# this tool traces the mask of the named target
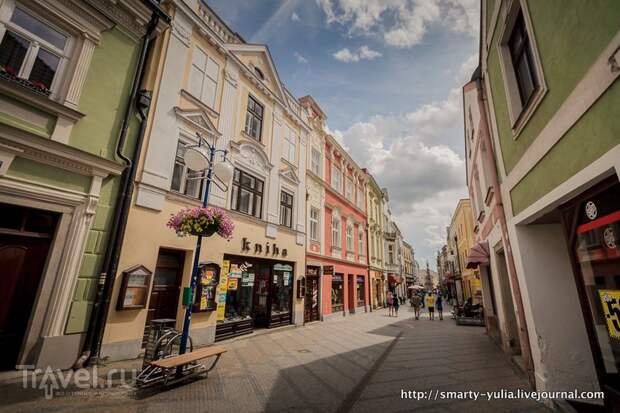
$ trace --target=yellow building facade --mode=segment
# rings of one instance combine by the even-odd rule
[[[386,300],[387,282],[384,267],[384,222],[383,215],[385,200],[383,191],[374,178],[367,170],[365,170],[368,182],[367,189],[367,196],[368,246],[370,290],[371,304],[373,309],[384,307]]]
[[[172,28],[158,41],[150,63],[151,71],[146,78],[144,88],[154,91],[132,206],[130,211],[100,356],[113,360],[137,357],[143,348],[145,335],[152,320],[163,319],[178,330],[182,328],[185,308],[182,304],[183,288],[190,285],[196,237],[180,237],[166,225],[171,216],[184,208],[200,206],[206,186],[184,165],[183,154],[187,147],[198,143],[197,133],[220,149],[229,150],[228,158],[234,167],[234,178],[221,189],[211,184],[209,204],[225,209],[236,225],[231,241],[215,235],[203,239],[200,258],[201,270],[190,333],[195,346],[253,331],[257,328],[303,323],[303,296],[298,297],[297,285],[305,269],[305,197],[306,141],[309,130],[306,113],[281,83],[266,45],[247,44],[201,1],[167,1],[168,12],[173,18]],[[223,305],[213,296],[223,289],[227,299]],[[133,284],[145,281],[142,290]]]
[[[474,224],[470,199],[461,199],[458,203],[453,215],[449,230],[449,234],[455,237],[454,245],[456,246],[455,257],[460,271],[461,283],[461,292],[464,301],[471,297],[474,303],[482,303],[482,289],[480,280],[478,270],[470,269],[466,268],[467,258],[470,250],[474,245]]]

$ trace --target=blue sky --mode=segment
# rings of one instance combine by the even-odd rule
[[[327,115],[329,128],[362,167],[369,167],[379,182],[389,189],[392,212],[407,241],[413,245],[418,260],[423,267],[427,258],[433,268],[435,254],[445,238],[445,227],[459,198],[466,196],[463,154],[462,112],[460,90],[477,65],[479,10],[478,0],[207,0],[208,4],[236,31],[248,42],[268,44],[284,84],[298,97],[309,94],[314,97]]]

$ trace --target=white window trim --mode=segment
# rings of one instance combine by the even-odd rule
[[[332,162],[331,181],[331,185],[333,189],[334,189],[340,193],[342,190],[342,177],[343,175],[341,170],[333,163]],[[336,185],[335,178],[336,174],[333,172],[338,171],[339,175],[339,181]]]
[[[312,207],[310,207],[309,220],[309,238],[313,241],[319,242],[320,238],[320,218],[321,220],[320,213],[320,209]],[[315,223],[316,225],[316,233],[314,237],[312,235],[312,224]],[[312,211],[316,211],[317,218],[315,219],[312,218]]]
[[[321,167],[322,159],[322,155],[320,150],[318,150],[314,147],[312,147],[311,150],[311,171],[317,175],[317,176],[321,176],[321,172],[322,168]],[[314,169],[314,153],[318,154],[318,159],[317,170]]]
[[[515,140],[517,139],[527,123],[542,101],[548,90],[534,32],[527,5],[525,0],[514,0],[506,11],[502,21],[497,49],[505,92],[513,138]],[[520,10],[522,11],[534,62],[534,69],[539,84],[532,97],[525,107],[522,107],[520,100],[517,82],[513,67],[509,49],[507,44],[511,34],[517,17]]]
[[[346,227],[346,246],[347,252],[353,252],[354,250],[354,229],[352,224],[348,223]]]
[[[75,42],[75,36],[70,33],[67,29],[60,26],[26,5],[12,0],[6,0],[0,9],[0,42],[2,41],[7,30],[15,32],[21,36],[27,38],[31,43],[26,53],[19,72],[17,76],[21,78],[27,79],[30,74],[40,47],[39,43],[43,44],[44,48],[49,50],[60,57],[60,60],[50,87],[50,93],[49,97],[54,100],[61,100],[61,86],[67,82],[65,78],[67,69],[73,53]],[[10,21],[14,10],[18,6],[38,20],[67,37],[65,46],[62,50],[20,27]],[[90,64],[90,57],[86,63]],[[66,26],[70,26],[68,22]]]
[[[332,216],[331,222],[332,226],[331,232],[332,240],[332,249],[336,249],[340,250],[342,248],[341,243],[341,232],[340,234],[341,226],[341,220],[340,218],[336,216]],[[335,235],[337,233],[338,237],[336,239]],[[337,225],[336,226],[335,221],[337,221]]]
[[[361,256],[365,256],[364,247],[364,231],[362,225],[358,225],[358,255]]]
[[[278,223],[282,226],[286,228],[295,229],[296,225],[296,216],[297,218],[296,211],[297,201],[295,195],[296,191],[291,188],[287,186],[281,185],[279,189],[278,195]],[[291,226],[289,227],[284,224],[281,224],[282,218],[280,215],[281,209],[281,204],[280,197],[282,192],[284,192],[291,196],[293,200],[291,215]],[[265,187],[263,192],[265,194]],[[262,196],[265,198],[265,195]]]
[[[354,188],[356,189],[353,182],[353,179],[349,177],[345,177],[345,198],[351,202],[352,203],[354,202],[354,198],[355,196],[354,192]],[[349,191],[350,188],[350,193]]]
[[[172,188],[172,178],[174,174],[174,168],[176,165],[176,154],[177,147],[175,147],[173,162],[172,161],[173,167],[170,177],[170,184],[169,191],[174,194],[177,195],[185,196],[189,198],[198,200],[202,200],[204,196],[204,192],[206,189],[206,185],[203,184],[198,197],[193,197],[195,196],[185,194],[185,191],[187,183],[187,174],[189,169],[185,164],[181,180],[181,186],[178,191]],[[186,146],[197,145],[197,140],[193,137],[185,133],[181,133],[178,139],[178,143],[181,143]]]

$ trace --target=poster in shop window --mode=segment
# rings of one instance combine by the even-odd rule
[[[607,327],[610,337],[620,340],[620,290],[599,290],[599,295],[602,303],[603,315],[606,321]]]
[[[223,262],[220,279],[217,292],[217,321],[224,320],[225,316],[226,295],[227,291],[228,283],[228,276],[230,269],[230,260],[224,260]]]
[[[228,290],[234,291],[237,290],[238,286],[238,279],[234,278],[232,278],[228,280]]]

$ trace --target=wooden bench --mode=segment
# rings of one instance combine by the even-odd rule
[[[170,375],[174,373],[177,369],[200,360],[216,356],[215,359],[209,368],[205,368],[205,373],[210,372],[216,365],[220,358],[227,350],[221,346],[214,345],[202,348],[183,354],[174,356],[151,361],[147,362],[151,365],[162,369],[164,376],[164,383],[166,384]]]

